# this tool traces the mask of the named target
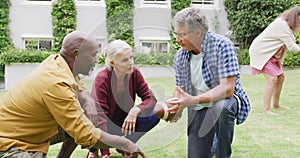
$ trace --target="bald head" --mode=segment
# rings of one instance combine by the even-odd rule
[[[60,51],[60,53],[64,58],[68,64],[71,70],[76,75],[79,73],[86,75],[90,69],[95,63],[94,59],[91,59],[93,60],[91,64],[89,65],[84,65],[80,63],[89,62],[86,60],[91,60],[89,57],[93,58],[95,57],[98,50],[98,45],[96,39],[93,37],[84,32],[80,31],[74,31],[65,36],[65,37],[62,43],[62,47]]]
[[[80,31],[74,31],[67,35],[66,35],[63,41],[61,51],[60,49],[60,53],[65,55],[68,56],[73,55],[69,53],[74,53],[74,51],[78,51],[81,46],[84,45],[88,45],[97,44],[96,40],[92,37],[87,34],[87,33]]]

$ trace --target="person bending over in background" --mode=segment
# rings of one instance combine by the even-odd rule
[[[288,50],[300,53],[300,46],[296,44],[296,41],[293,33],[300,31],[300,6],[297,6],[285,11],[280,15],[271,23],[267,27],[264,31],[259,34],[253,41],[250,46],[249,52],[250,54],[250,65],[252,68],[252,74],[258,74],[262,73],[266,77],[267,81],[264,91],[263,99],[264,104],[264,108],[263,112],[267,114],[276,114],[270,110],[271,100],[273,98],[273,108],[289,108],[284,106],[280,105],[279,101],[283,83],[284,82],[283,63],[286,53]]]

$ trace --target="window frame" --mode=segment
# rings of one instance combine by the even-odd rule
[[[150,54],[165,53],[169,53],[170,51],[170,41],[166,40],[140,40],[140,52],[138,53]],[[143,48],[146,47],[142,45],[145,43],[151,43],[153,46],[155,51],[149,51],[150,52],[143,51]],[[166,44],[166,50],[164,51],[160,51],[159,48],[156,48],[160,46],[156,44]],[[156,50],[157,50],[158,50],[157,52]]]
[[[201,8],[211,10],[219,10],[219,6],[220,8],[218,1],[219,0],[191,0],[191,6],[195,6]],[[209,1],[213,2],[211,4],[209,3],[206,4],[205,2],[209,2]]]
[[[148,0],[143,0],[142,4],[145,5],[167,5],[168,4],[168,0],[159,1],[157,0],[150,0],[152,1]]]
[[[52,35],[46,34],[23,34],[21,35],[22,43],[22,49],[26,49],[26,41],[30,40],[34,41],[34,40],[38,41],[38,44],[37,49],[35,49],[39,51],[41,50],[40,47],[40,43],[39,41],[51,41],[51,45],[50,43],[51,48],[49,49],[45,49],[48,50],[52,50],[54,45],[54,37]]]
[[[94,6],[97,5],[95,6],[103,5],[104,6],[105,5],[105,1],[103,0],[75,0],[75,4],[78,5]]]
[[[54,41],[53,39],[45,38],[24,38],[23,41],[23,49],[27,49],[26,50],[28,49],[27,46],[26,42],[29,41],[37,41],[37,48],[33,49],[35,50],[40,51],[51,51],[53,49],[54,43],[53,45]],[[50,47],[49,49],[45,48],[47,49],[41,49],[41,43],[42,41],[49,42],[50,42]]]

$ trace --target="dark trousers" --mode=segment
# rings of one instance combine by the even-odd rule
[[[234,121],[237,115],[237,100],[233,97],[229,98],[218,101],[214,103],[211,108],[205,108],[201,110],[196,111],[189,108],[188,117],[189,126],[188,127],[188,158],[207,158],[211,157],[211,149],[214,138],[215,132],[217,136],[216,158],[225,158],[230,157],[231,153],[231,145],[233,140],[234,130]]]
[[[133,142],[136,143],[143,135],[154,127],[159,123],[160,119],[158,118],[154,115],[149,115],[151,116],[140,117],[142,116],[137,117],[137,120],[135,128],[135,132],[130,135],[124,136]],[[120,118],[122,119],[116,119],[111,121],[113,122],[108,123],[108,133],[121,136],[122,135],[121,130],[125,118]]]

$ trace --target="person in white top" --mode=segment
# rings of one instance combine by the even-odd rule
[[[289,108],[280,105],[279,101],[283,83],[284,79],[284,74],[282,68],[285,55],[288,50],[291,51],[300,53],[300,46],[296,42],[295,37],[293,33],[300,31],[300,6],[296,6],[285,11],[276,18],[272,23],[268,25],[266,29],[257,36],[253,41],[250,46],[249,52],[250,54],[250,65],[252,68],[252,74],[258,74],[262,73],[266,77],[267,81],[266,86],[264,90],[264,108],[263,112],[267,114],[276,114],[270,110],[271,99],[273,98],[273,108]]]

